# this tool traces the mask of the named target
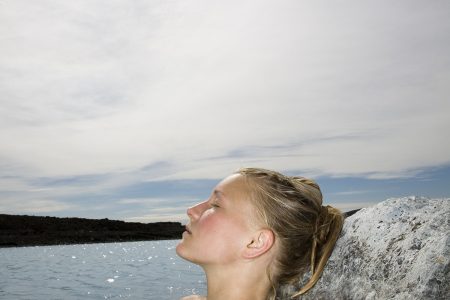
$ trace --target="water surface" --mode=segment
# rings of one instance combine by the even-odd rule
[[[204,273],[199,267],[181,259],[175,254],[175,247],[179,240],[163,241],[135,242],[32,247],[12,248],[0,248],[0,299],[119,299],[123,298],[134,299],[178,299],[183,296],[194,294],[206,294]]]

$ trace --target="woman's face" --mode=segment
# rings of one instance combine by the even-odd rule
[[[177,246],[176,250],[178,255],[188,260],[203,266],[211,264],[226,264],[232,262],[241,257],[241,253],[251,241],[252,228],[254,228],[254,208],[249,198],[248,187],[242,175],[235,174],[228,177],[218,184],[213,191],[209,199],[190,208],[187,211],[190,221],[187,225],[181,241]]]

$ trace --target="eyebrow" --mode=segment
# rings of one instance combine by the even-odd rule
[[[214,190],[214,195],[219,199],[223,199],[224,195],[224,193],[218,190]]]

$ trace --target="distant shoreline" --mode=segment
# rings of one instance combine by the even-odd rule
[[[185,228],[180,222],[159,222],[146,224],[142,223],[103,219],[67,218],[0,214],[0,248],[39,246],[105,243],[142,241],[165,240],[180,239]],[[360,209],[344,212],[345,217],[352,215]]]
[[[142,223],[103,219],[65,218],[0,214],[0,248],[13,247],[40,246],[103,243],[143,241],[176,239],[180,239],[185,228],[180,222],[159,222],[146,224]]]

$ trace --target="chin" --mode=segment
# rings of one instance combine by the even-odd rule
[[[183,253],[183,241],[181,241],[177,244],[176,248],[176,251],[177,255],[183,258],[184,258]]]
[[[181,240],[176,247],[176,251],[177,255],[184,259],[189,260],[188,255],[188,250],[183,240]]]
[[[199,264],[199,262],[200,261],[188,253],[190,252],[185,245],[182,240],[176,247],[176,251],[177,255],[185,260],[189,261],[196,264]]]

